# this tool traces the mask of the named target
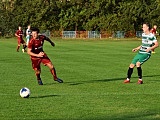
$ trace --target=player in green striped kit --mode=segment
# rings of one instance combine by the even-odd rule
[[[124,80],[124,83],[130,83],[130,79],[133,72],[133,69],[136,65],[138,74],[139,79],[138,80],[138,84],[143,84],[142,77],[142,72],[141,65],[145,62],[150,58],[152,49],[154,49],[158,47],[158,43],[156,37],[151,33],[150,32],[150,25],[148,23],[144,23],[142,28],[144,33],[142,35],[142,45],[139,46],[133,49],[132,52],[136,52],[138,49],[139,51],[135,57],[133,59],[129,67],[126,80]]]

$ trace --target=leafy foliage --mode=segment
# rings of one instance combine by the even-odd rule
[[[133,30],[131,31],[141,30],[141,24],[145,21],[149,21],[152,25],[160,23],[159,11],[160,13],[160,1],[158,0],[106,0],[66,0],[33,0],[35,1],[29,0],[0,0],[0,18],[1,16],[0,23],[0,28],[1,32],[15,29],[19,23],[26,27],[29,23],[33,26],[37,26],[41,29],[56,30],[99,30],[115,31],[119,30],[128,31]]]

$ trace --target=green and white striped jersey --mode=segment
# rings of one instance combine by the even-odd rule
[[[145,54],[148,53],[147,54],[151,54],[151,51],[147,52],[149,53],[146,52],[146,48],[147,50],[150,46],[151,48],[157,40],[156,38],[152,33],[148,34],[143,33],[142,36],[142,43],[141,47],[139,51],[139,53],[145,53]]]

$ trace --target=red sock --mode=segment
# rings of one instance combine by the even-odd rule
[[[40,75],[41,74],[36,74],[37,80],[41,80]]]
[[[50,71],[53,76],[54,80],[57,80],[57,77],[55,68],[51,69]]]
[[[17,51],[19,51],[20,46],[17,46]]]

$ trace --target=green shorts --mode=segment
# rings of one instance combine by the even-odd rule
[[[140,62],[141,65],[149,59],[151,55],[149,54],[137,53],[137,54],[133,59],[131,63],[135,65],[136,65],[137,62]]]

